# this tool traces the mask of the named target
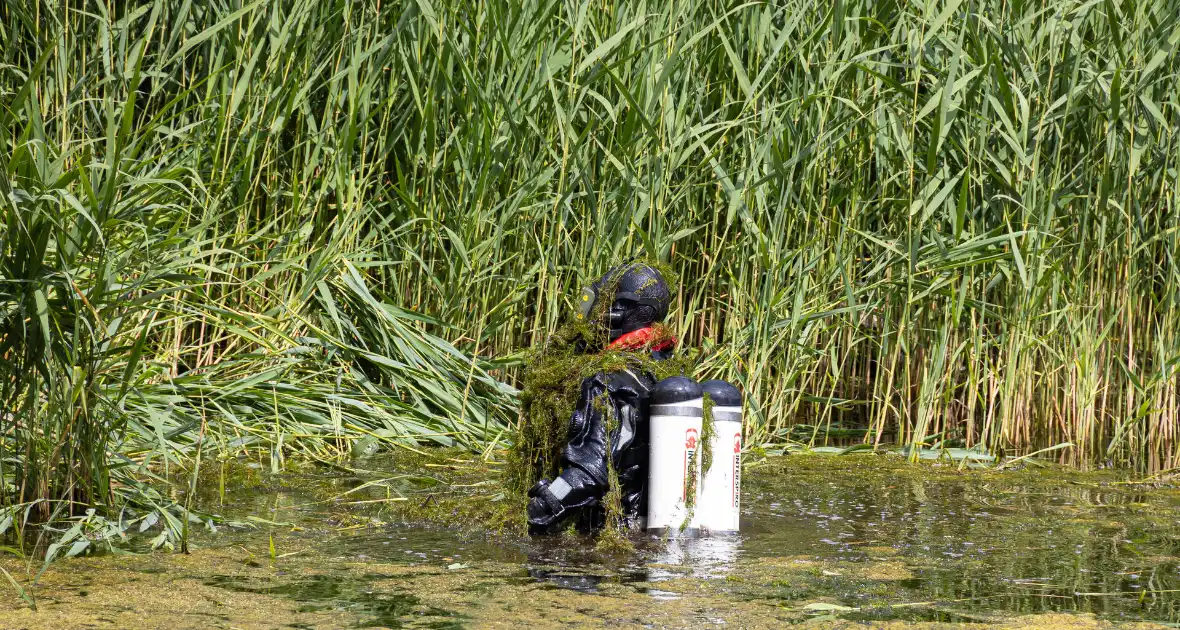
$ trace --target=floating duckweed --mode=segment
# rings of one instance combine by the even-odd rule
[[[400,451],[394,461],[394,471],[417,480],[433,480],[424,487],[410,492],[398,489],[404,500],[394,500],[383,504],[383,517],[409,524],[427,524],[455,528],[466,533],[477,533],[481,535],[523,535],[527,533],[526,495],[504,491],[501,469],[493,463],[482,460],[459,448],[417,451]],[[326,498],[339,498],[337,487],[331,486],[320,490]]]

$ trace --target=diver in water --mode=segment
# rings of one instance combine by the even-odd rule
[[[594,529],[603,526],[606,512],[600,502],[610,486],[608,463],[616,473],[620,485],[623,514],[628,526],[636,526],[646,511],[646,497],[648,449],[648,401],[656,382],[655,376],[639,369],[623,369],[606,373],[598,373],[581,381],[579,397],[570,420],[566,445],[561,458],[562,471],[553,481],[541,480],[529,490],[528,519],[531,534],[552,533],[573,516],[580,529]],[[667,315],[671,298],[670,288],[657,270],[643,264],[627,264],[612,269],[582,293],[579,299],[579,320],[590,318],[599,300],[614,298],[609,307],[609,331],[606,349],[647,352],[657,361],[672,357],[676,340],[658,327]],[[618,425],[608,433],[608,414]]]

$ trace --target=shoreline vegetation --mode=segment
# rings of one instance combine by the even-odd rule
[[[576,291],[613,264],[636,256],[661,261],[679,277],[669,327],[694,354],[696,377],[734,381],[746,394],[747,443],[771,450],[900,447],[911,455],[1017,462],[1033,454],[1079,468],[1117,467],[1152,476],[1180,466],[1180,269],[1176,257],[1179,232],[1180,17],[1169,2],[1010,1],[729,3],[414,2],[275,0],[108,4],[34,1],[0,5],[0,534],[16,539],[9,552],[74,556],[136,528],[161,530],[153,545],[185,548],[190,527],[216,527],[166,481],[182,470],[194,481],[227,457],[250,456],[279,471],[290,458],[342,463],[355,451],[460,447],[489,460],[515,436],[527,348],[539,348],[568,318]]]

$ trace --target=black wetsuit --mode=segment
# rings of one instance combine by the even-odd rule
[[[625,370],[606,374],[597,374],[582,381],[578,400],[570,421],[566,447],[562,456],[562,473],[552,482],[541,481],[531,491],[528,512],[531,534],[555,531],[572,516],[580,530],[594,529],[602,526],[605,512],[601,501],[610,484],[606,450],[608,441],[607,418],[601,400],[609,402],[610,410],[617,422],[617,428],[609,433],[611,463],[617,473],[622,493],[623,516],[634,525],[646,513],[646,498],[649,420],[648,399],[656,381],[652,375],[636,370]],[[653,358],[663,360],[671,355],[671,349],[653,352]]]

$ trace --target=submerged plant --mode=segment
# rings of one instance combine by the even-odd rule
[[[520,398],[520,412],[510,451],[509,483],[513,491],[523,492],[543,477],[555,477],[560,471],[560,458],[567,439],[569,421],[579,397],[583,380],[592,376],[630,369],[659,379],[691,372],[691,360],[684,354],[665,361],[652,359],[651,349],[676,340],[676,334],[662,323],[652,326],[653,332],[641,347],[627,349],[609,348],[609,307],[615,298],[617,276],[603,288],[590,315],[583,320],[572,319],[552,335],[538,348],[531,349],[522,377],[523,383]],[[637,263],[651,266],[661,273],[669,285],[676,281],[676,275],[659,262],[641,261]],[[612,405],[596,403],[606,414]]]
[[[606,286],[599,287],[598,298],[587,318],[577,317],[547,340],[543,346],[533,351],[524,373],[521,411],[509,458],[509,483],[511,492],[522,493],[543,477],[553,478],[560,472],[561,458],[568,436],[570,418],[581,395],[583,380],[625,370],[648,375],[657,381],[668,376],[691,371],[691,361],[685,358],[662,360],[653,359],[652,350],[676,339],[672,330],[659,322],[651,326],[652,332],[641,346],[624,348],[610,347],[608,310],[615,299],[619,274],[612,277],[608,272]],[[628,550],[631,546],[622,532],[626,526],[622,503],[622,489],[612,457],[612,440],[620,425],[608,392],[589,403],[604,419],[607,487],[600,503],[604,513],[604,527],[599,537],[598,548],[605,551]],[[675,279],[671,272],[652,264],[659,270]]]

